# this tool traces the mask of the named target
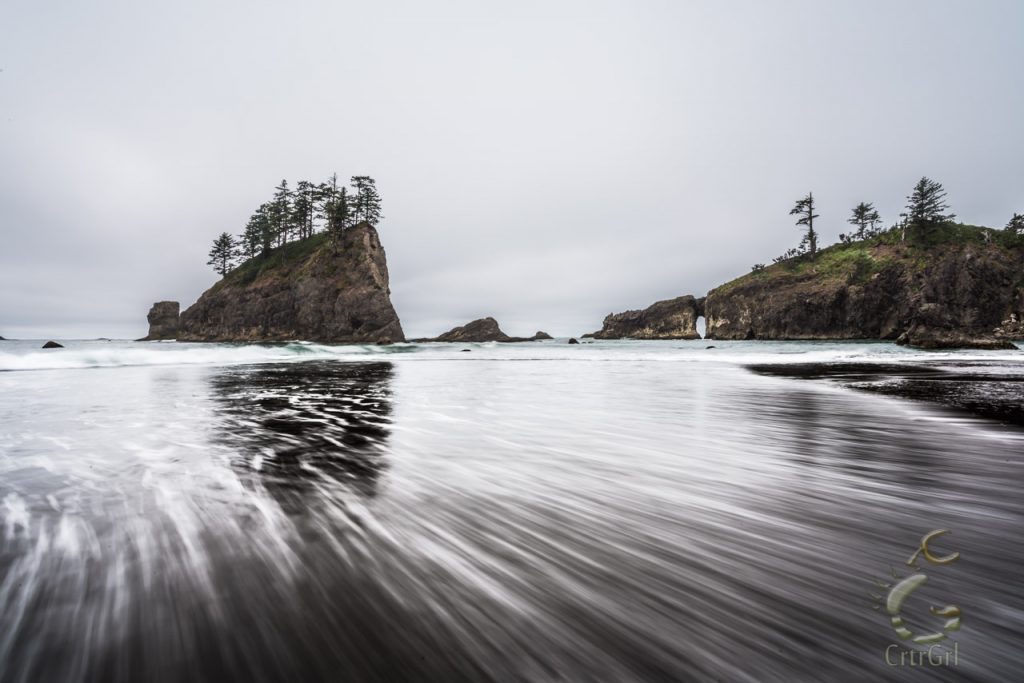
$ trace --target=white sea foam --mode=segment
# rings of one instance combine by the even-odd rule
[[[328,345],[299,341],[282,344],[203,344],[193,343],[68,341],[64,349],[42,350],[38,342],[5,342],[0,348],[0,371],[61,370],[134,366],[201,365],[219,366],[316,360],[362,361],[387,359],[393,361],[483,360],[498,361],[591,361],[723,362],[736,364],[775,363],[950,361],[981,358],[993,361],[1023,361],[1024,355],[1016,351],[986,351],[960,350],[939,352],[912,350],[889,343],[867,342],[790,342],[693,340],[689,341],[607,341],[570,345],[562,338],[552,341],[508,344],[488,343],[451,343],[376,345]]]
[[[332,347],[299,343],[276,345],[197,344],[68,342],[65,349],[26,351],[22,348],[11,351],[0,349],[0,371],[77,369],[134,366],[177,365],[229,365],[274,362],[322,358],[329,358],[358,360],[369,352],[369,347],[351,346]]]

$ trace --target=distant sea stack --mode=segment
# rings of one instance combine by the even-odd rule
[[[642,310],[632,310],[609,315],[604,319],[602,330],[583,336],[601,339],[621,339],[625,338],[651,340],[676,340],[701,339],[696,327],[696,320],[703,312],[703,300],[688,295],[658,302]]]
[[[412,340],[416,342],[516,342],[536,341],[553,338],[546,333],[539,330],[533,337],[526,338],[522,337],[512,337],[504,333],[493,316],[475,320],[462,326],[456,327],[434,338],[423,338]]]
[[[324,232],[275,248],[268,256],[253,258],[231,271],[181,314],[177,340],[182,341],[245,341],[249,342],[303,340],[331,343],[389,343],[405,341],[400,321],[390,300],[389,279],[385,255],[376,230],[369,223],[363,222],[346,229],[336,241],[331,233]]]
[[[1021,247],[996,243],[991,230],[971,226],[951,225],[945,240],[926,247],[901,242],[892,235],[852,244],[838,244],[820,251],[815,259],[780,263],[750,273],[710,291],[705,304],[707,339],[822,340],[871,339],[892,340],[923,348],[1017,348],[1005,339],[998,339],[992,332],[1024,308],[1024,260]]]
[[[149,331],[147,336],[136,341],[175,340],[179,330],[180,303],[176,301],[161,301],[153,304],[147,316],[147,320],[149,324]]]

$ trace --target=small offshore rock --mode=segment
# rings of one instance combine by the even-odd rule
[[[412,340],[416,342],[472,342],[476,343],[489,342],[501,342],[505,343],[534,341],[544,339],[551,339],[550,335],[539,331],[532,337],[512,337],[504,333],[493,316],[475,320],[462,326],[456,327],[434,338],[423,338]]]
[[[580,342],[575,338],[571,338],[568,340],[568,344],[579,344]]]
[[[456,327],[432,339],[426,339],[423,341],[448,342],[504,342],[512,339],[501,330],[496,320],[492,317],[481,318],[462,326]]]
[[[51,340],[46,342],[42,347],[44,349],[60,348],[64,348],[63,345],[58,343]]]

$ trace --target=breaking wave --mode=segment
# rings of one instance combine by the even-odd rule
[[[549,341],[524,343],[406,343],[390,345],[328,345],[302,341],[273,344],[67,341],[64,349],[42,350],[40,341],[4,342],[0,349],[0,371],[57,370],[143,366],[188,365],[224,366],[316,360],[359,361],[386,360],[449,361],[614,361],[719,362],[744,365],[753,363],[908,362],[940,362],[979,357],[991,361],[1016,361],[1022,359],[1019,351],[920,351],[881,342],[741,342],[704,340],[680,341],[598,341],[569,346],[564,338]]]

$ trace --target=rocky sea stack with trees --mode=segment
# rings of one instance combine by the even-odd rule
[[[711,290],[706,297],[682,296],[658,302],[645,309],[607,315],[601,330],[583,336],[601,339],[698,339],[697,318],[705,316],[707,340],[887,340],[922,348],[1017,348],[1010,340],[1024,334],[1024,216],[1016,213],[1002,230],[956,222],[941,184],[925,176],[916,184],[899,219],[886,229],[873,202],[859,202],[845,221],[853,227],[831,246],[820,247],[821,214],[813,192],[796,201],[790,213],[801,232],[800,243],[768,264],[756,264],[749,273]],[[398,342],[406,340],[391,301],[385,254],[374,225],[382,219],[380,196],[370,176],[352,176],[349,187],[341,187],[334,175],[324,183],[297,182],[293,190],[282,180],[270,201],[259,206],[237,238],[226,231],[215,239],[207,262],[223,277],[178,317],[178,302],[158,302],[149,313],[150,331],[145,340],[174,339],[185,341],[278,341],[299,339],[333,343]],[[551,338],[541,331],[532,337],[509,337],[489,316],[419,342],[515,342]]]
[[[772,266],[755,265],[750,273],[709,291],[704,304],[708,339],[773,339],[818,340],[870,339],[889,340],[922,348],[1017,348],[995,332],[1024,306],[1024,220],[1016,213],[1002,231],[957,222],[946,201],[946,192],[939,183],[924,176],[914,187],[900,220],[887,229],[879,229],[880,217],[870,202],[855,206],[847,222],[858,228],[830,247],[817,249],[814,228],[816,206],[810,193],[792,209],[804,234],[799,247],[777,259]]]
[[[351,180],[352,194],[333,177],[319,186],[300,180],[292,191],[283,180],[270,201],[258,207],[237,239],[225,231],[214,241],[209,262],[222,277],[174,322],[171,310],[178,302],[160,302],[151,310],[148,340],[176,338],[181,341],[282,341],[299,339],[330,343],[387,343],[405,341],[403,330],[391,302],[386,256],[374,225],[382,219],[381,200],[372,177],[355,175]]]
[[[872,202],[860,202],[845,221],[855,229],[840,235],[839,243],[820,248],[820,208],[811,192],[797,201],[790,212],[802,234],[799,245],[774,259],[772,265],[755,264],[749,273],[713,289],[703,298],[683,297],[655,304],[646,309],[607,316],[602,330],[590,336],[601,338],[693,338],[673,334],[697,334],[690,318],[705,315],[707,340],[887,340],[925,349],[950,348],[1017,349],[1011,341],[1024,335],[1020,321],[1024,307],[1024,215],[1014,214],[1002,230],[956,222],[941,184],[924,176],[915,186],[899,219],[886,229]]]

